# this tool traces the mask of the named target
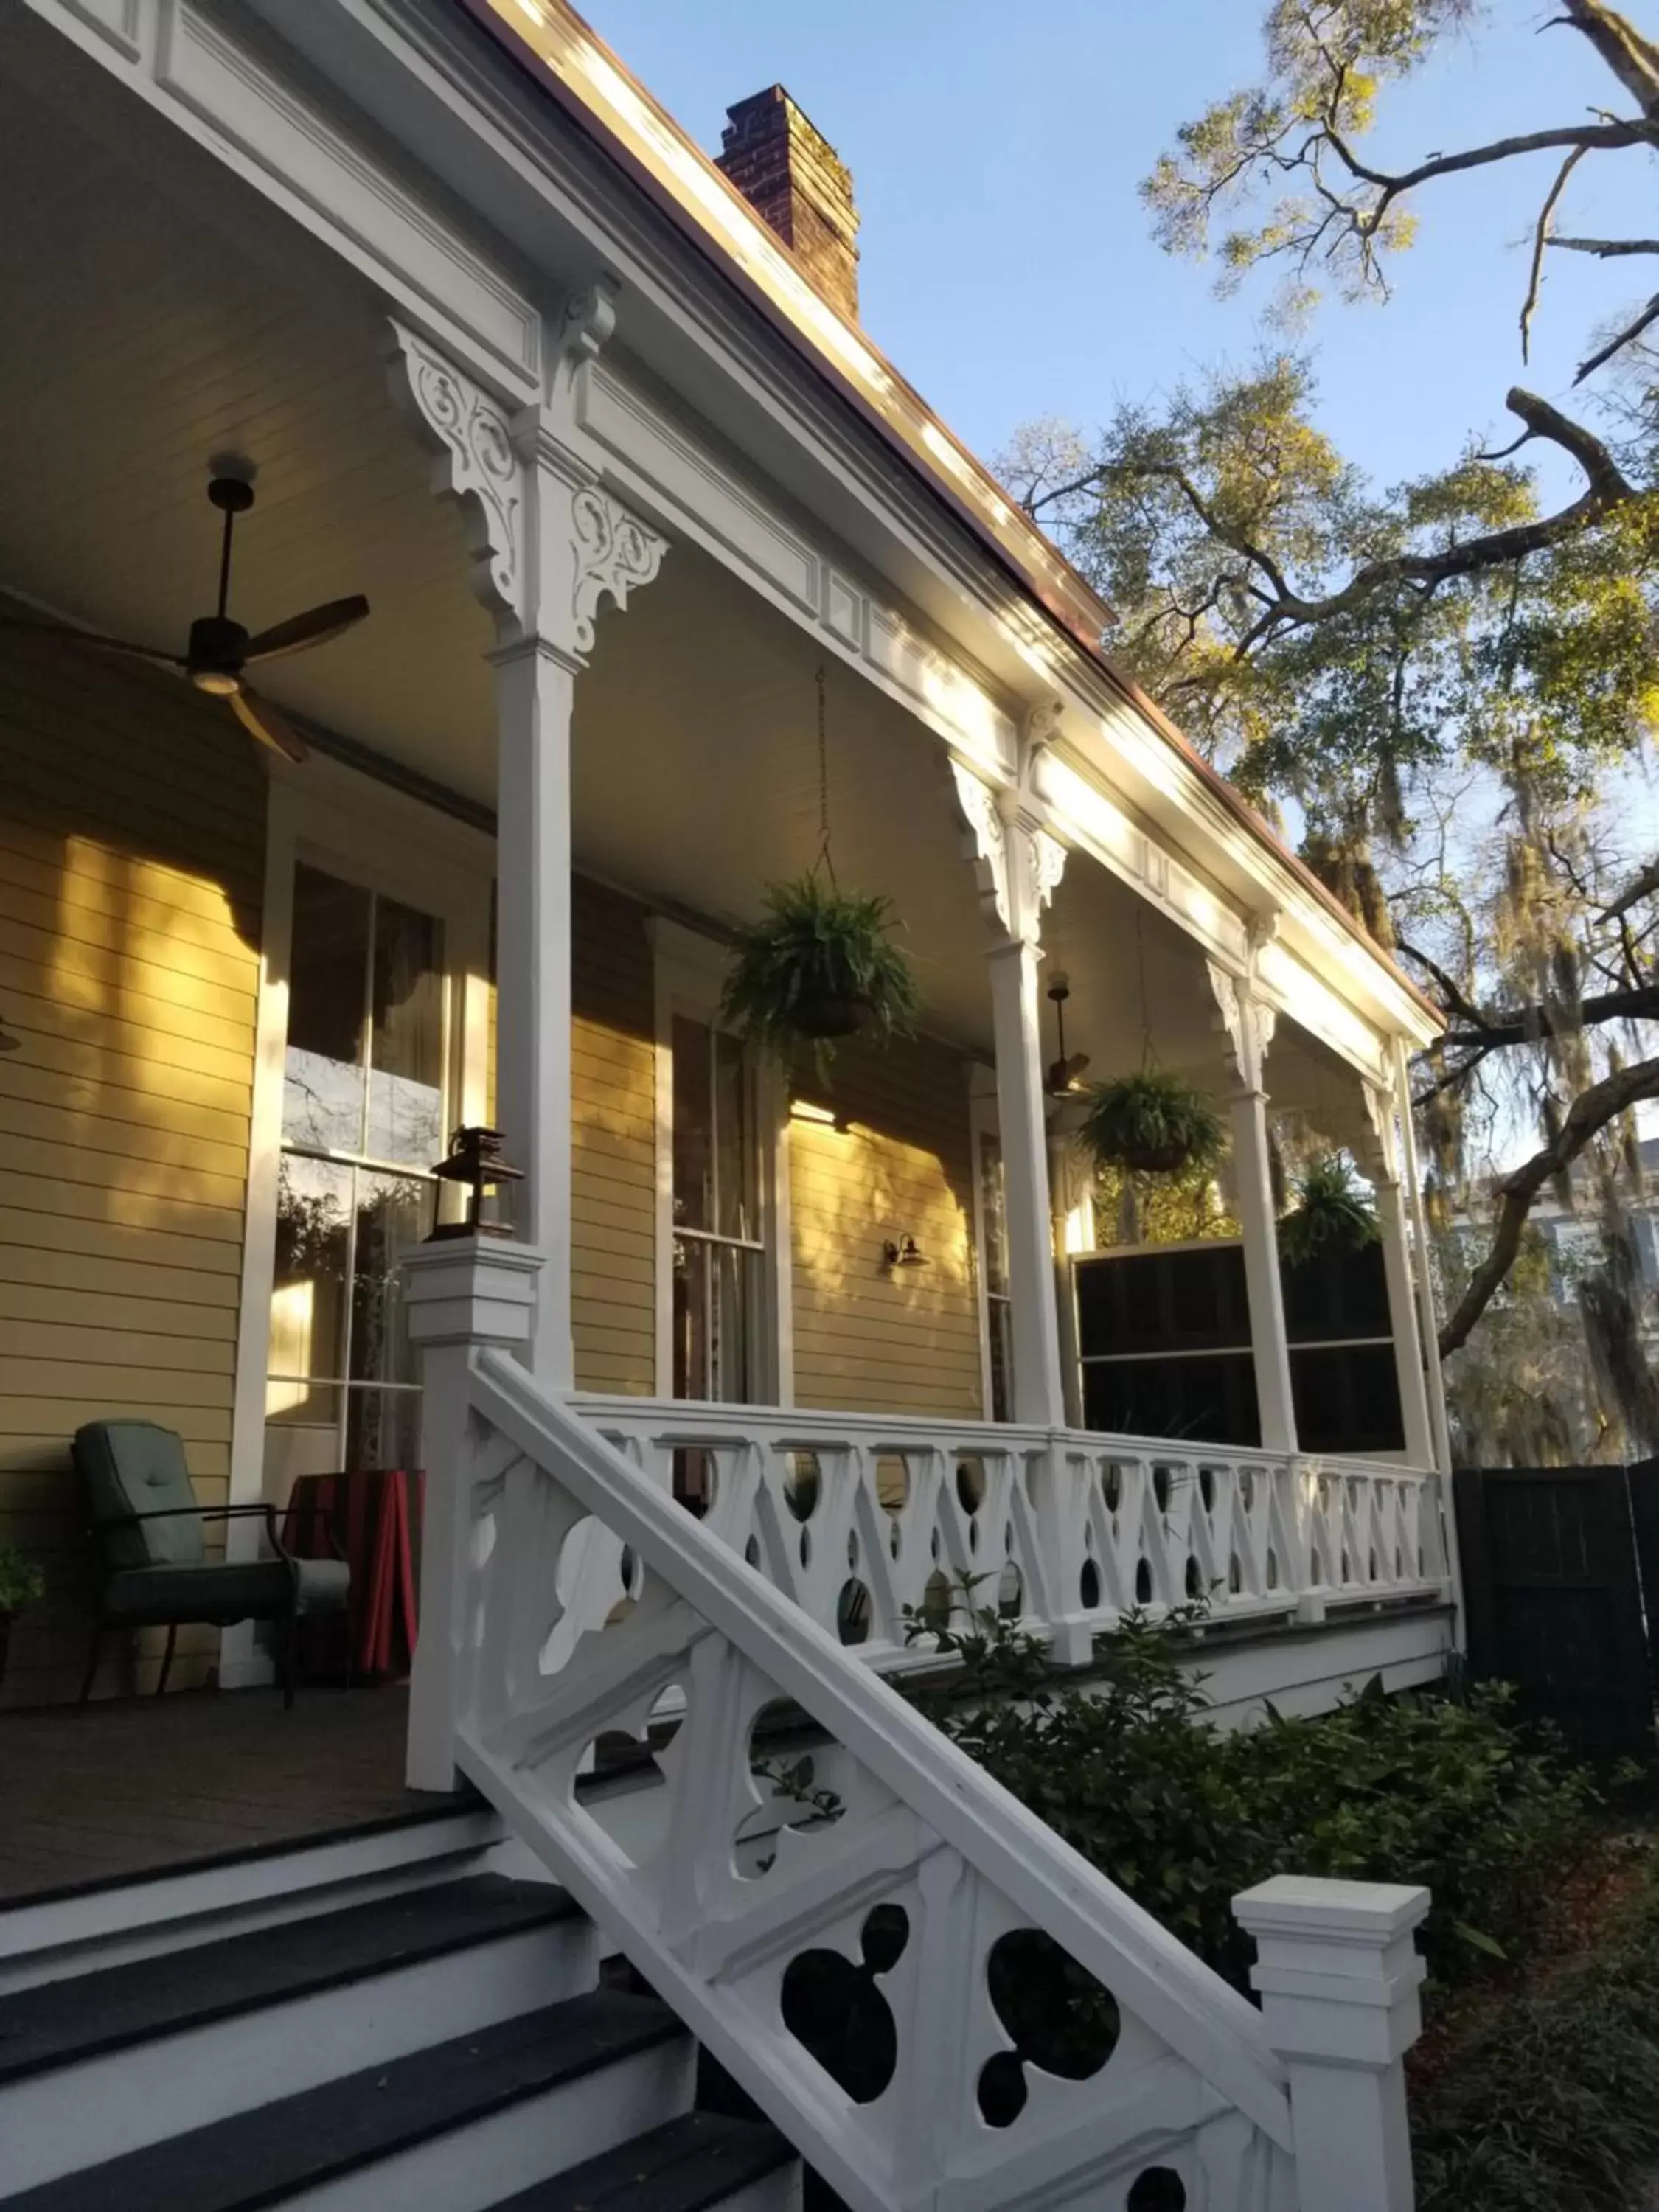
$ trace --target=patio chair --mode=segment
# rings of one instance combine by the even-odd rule
[[[204,1507],[195,1498],[181,1439],[176,1433],[141,1419],[93,1421],[76,1431],[73,1461],[86,1486],[103,1571],[99,1611],[80,1702],[89,1699],[106,1629],[165,1626],[168,1632],[156,1692],[164,1690],[180,1625],[227,1626],[249,1620],[283,1622],[282,1662],[285,1707],[293,1705],[297,1669],[297,1624],[303,1616],[345,1608],[349,1593],[349,1570],[343,1559],[296,1559],[283,1544],[275,1507],[267,1504]],[[273,1557],[239,1561],[210,1559],[206,1553],[205,1522],[257,1517],[263,1521]]]

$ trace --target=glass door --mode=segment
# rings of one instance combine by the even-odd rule
[[[442,1154],[447,1127],[444,928],[438,918],[303,862],[295,866],[282,1135],[266,1401],[266,1495],[286,1497],[296,1475],[366,1468],[413,1467],[418,1454],[419,1391],[401,1311],[399,1260],[431,1227],[431,1166]]]

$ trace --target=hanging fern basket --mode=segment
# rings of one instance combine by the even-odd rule
[[[1097,1165],[1116,1167],[1130,1173],[1173,1175],[1214,1166],[1224,1151],[1225,1131],[1209,1095],[1176,1074],[1149,1066],[1138,1073],[1094,1085],[1079,1133],[1079,1146]]]
[[[1279,1254],[1289,1266],[1298,1267],[1330,1255],[1359,1250],[1378,1241],[1382,1230],[1374,1207],[1356,1184],[1347,1164],[1336,1155],[1315,1159],[1296,1183],[1292,1205],[1277,1224]]]
[[[890,899],[842,892],[815,873],[767,888],[763,919],[739,934],[722,997],[722,1018],[757,1044],[786,1058],[799,1042],[822,1048],[863,1030],[881,1043],[915,1032],[920,998],[908,960],[893,939],[898,924]]]

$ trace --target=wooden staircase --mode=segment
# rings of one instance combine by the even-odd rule
[[[481,1812],[271,1855],[201,1882],[129,1883],[0,1912],[0,2203],[9,2212],[253,2212],[253,2207],[309,2207],[319,2212],[795,2212],[801,2169],[787,2143],[768,2124],[696,2109],[696,2048],[670,2011],[653,1999],[606,1984],[594,1926]]]

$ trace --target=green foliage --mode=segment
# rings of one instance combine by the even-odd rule
[[[1222,1121],[1208,1095],[1182,1077],[1149,1066],[1133,1074],[1092,1086],[1078,1133],[1079,1145],[1097,1164],[1158,1173],[1188,1172],[1215,1167],[1225,1146]]]
[[[1651,2178],[1659,2168],[1659,1887],[1651,1880],[1607,1942],[1564,1967],[1535,1990],[1491,2008],[1474,2033],[1448,2050],[1432,2080],[1412,2098],[1413,2154],[1419,2212],[1540,2212],[1545,2206],[1572,2207],[1574,2212],[1632,2212],[1650,2202]]]
[[[908,959],[892,940],[896,921],[891,901],[884,896],[842,893],[814,873],[794,880],[767,886],[763,921],[740,933],[722,999],[722,1015],[754,1042],[785,1058],[803,1041],[815,1042],[822,1056],[829,1048],[813,1026],[813,1009],[830,1001],[850,1003],[861,1012],[865,1029],[880,1042],[915,1033],[920,997]]]
[[[0,1547],[0,1621],[19,1614],[42,1600],[46,1589],[45,1573],[37,1563],[16,1548]]]
[[[964,1670],[949,1689],[919,1695],[944,1731],[1041,1818],[1217,1969],[1243,1987],[1250,1954],[1229,1910],[1233,1894],[1278,1872],[1426,1884],[1434,1899],[1423,1943],[1433,1973],[1446,1983],[1470,1978],[1528,1939],[1555,1876],[1582,1853],[1595,1797],[1587,1778],[1550,1749],[1529,1750],[1510,1724],[1506,1692],[1484,1687],[1462,1705],[1426,1696],[1384,1697],[1378,1684],[1333,1712],[1312,1718],[1268,1717],[1254,1729],[1224,1731],[1206,1720],[1202,1680],[1182,1664],[1205,1607],[1191,1603],[1156,1622],[1132,1612],[1101,1647],[1103,1674],[1085,1689],[1054,1674],[1042,1642],[972,1604],[970,1595],[939,1639]]]
[[[1293,1205],[1278,1223],[1278,1245],[1284,1261],[1294,1267],[1332,1251],[1358,1250],[1377,1241],[1382,1231],[1373,1206],[1357,1186],[1351,1168],[1339,1155],[1327,1154],[1313,1160],[1296,1182]]]

